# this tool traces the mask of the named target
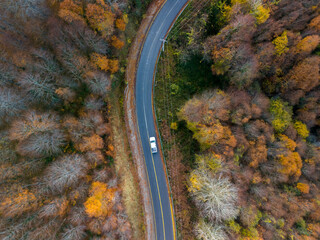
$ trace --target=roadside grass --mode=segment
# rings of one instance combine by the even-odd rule
[[[114,157],[115,161],[114,162],[117,174],[120,179],[122,190],[123,200],[129,220],[132,225],[134,239],[143,239],[145,234],[144,235],[145,228],[144,223],[142,203],[140,195],[139,186],[137,176],[135,172],[136,170],[133,162],[131,156],[126,134],[124,120],[121,116],[122,106],[121,101],[119,101],[119,97],[122,93],[121,88],[118,87],[109,94],[108,101],[111,105],[110,113],[110,118],[112,129],[112,134],[114,145],[115,151]]]
[[[114,52],[114,56],[119,60],[119,71],[112,76],[112,83],[110,91],[106,100],[110,105],[110,110],[109,112],[112,129],[112,135],[114,146],[114,161],[116,172],[120,179],[122,190],[123,201],[129,220],[132,225],[133,235],[133,239],[144,239],[145,235],[144,214],[136,170],[131,154],[126,133],[126,128],[124,120],[124,109],[123,104],[124,94],[124,90],[126,86],[125,77],[125,70],[127,66],[127,59],[130,47],[135,37],[141,21],[146,11],[151,0],[131,0],[131,3],[127,6],[133,6],[133,8],[128,8],[128,22],[126,26],[126,30],[121,34],[121,39],[126,42],[123,48]]]

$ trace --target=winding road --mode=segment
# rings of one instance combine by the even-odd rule
[[[175,224],[173,214],[172,204],[169,197],[169,188],[166,177],[164,164],[159,153],[152,154],[149,141],[149,137],[156,136],[156,129],[153,108],[152,93],[154,72],[156,67],[158,55],[162,46],[161,40],[165,37],[175,19],[184,8],[189,0],[167,0],[162,7],[155,18],[147,34],[141,53],[136,76],[136,111],[138,123],[138,127],[144,154],[150,189],[152,198],[156,235],[157,240],[172,240],[176,239]],[[161,147],[158,141],[157,143],[158,150]]]

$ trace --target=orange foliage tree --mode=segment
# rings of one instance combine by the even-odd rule
[[[117,28],[122,31],[124,31],[126,27],[126,23],[124,19],[123,18],[119,18],[115,21],[117,22],[115,23]]]
[[[320,42],[320,37],[317,35],[313,35],[303,38],[297,45],[297,52],[307,53],[309,54],[314,50],[316,49]]]
[[[81,2],[77,0],[64,0],[64,1],[60,3],[58,14],[58,16],[68,22],[79,21],[85,23],[85,22],[82,16],[83,16],[83,10]]]
[[[107,37],[111,35],[113,33],[114,29],[113,27],[115,19],[115,15],[112,11],[110,7],[102,1],[98,1],[98,3],[96,4],[88,4],[86,10],[86,15],[89,23],[92,28],[101,32],[103,36]]]
[[[285,78],[290,88],[299,89],[301,89],[305,91],[309,91],[318,85],[320,76],[319,71],[320,57],[318,56],[313,56],[308,58],[307,58],[302,61],[296,65],[295,66],[288,74]]]
[[[119,70],[119,61],[115,59],[113,60],[110,59],[109,62],[109,70],[111,73],[115,73],[116,72]]]
[[[95,134],[89,137],[83,137],[82,141],[81,142],[78,146],[78,147],[82,152],[89,151],[93,151],[98,149],[102,149],[104,144],[103,141],[103,140],[99,135]]]
[[[302,162],[301,158],[298,152],[290,152],[286,155],[280,155],[279,154],[278,159],[282,167],[281,168],[279,171],[279,172],[284,174],[288,176],[292,176],[296,179],[298,179],[299,178],[301,174]]]
[[[124,46],[124,42],[119,39],[119,38],[114,35],[113,37],[112,35],[111,42],[112,46],[116,48],[116,49],[120,49]]]
[[[91,56],[91,60],[93,64],[94,64],[100,69],[104,71],[111,71],[109,72],[114,73],[117,72],[119,69],[119,61],[115,59],[108,59],[107,57],[97,53],[93,53]]]
[[[2,216],[9,217],[14,217],[22,214],[30,210],[34,209],[37,205],[37,199],[33,193],[28,191],[29,190],[24,190],[10,197],[5,198],[3,202],[1,202],[0,207],[0,212]]]
[[[305,193],[305,194],[309,193],[309,185],[304,183],[299,183],[301,182],[297,183],[297,187],[300,191],[301,193]]]
[[[107,57],[97,53],[93,53],[91,56],[91,60],[93,63],[94,64],[102,70],[104,71],[108,71],[109,69],[109,59]]]
[[[90,192],[90,196],[84,204],[86,213],[91,217],[104,217],[108,216],[111,212],[111,209],[114,204],[114,198],[116,189],[114,188],[107,188],[107,184],[100,182],[93,182],[91,186]]]

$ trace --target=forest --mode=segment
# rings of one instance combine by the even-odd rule
[[[155,94],[155,101],[171,187],[179,239],[220,240],[234,239],[247,240],[316,240],[320,238],[320,6],[319,0],[192,0],[169,35],[158,65]],[[116,95],[123,90],[127,51],[150,0],[0,0],[0,238],[5,240],[82,239],[132,239],[136,234],[123,196],[125,191],[115,166],[115,148],[111,120],[113,106],[108,97],[113,91]],[[124,96],[115,95],[120,104]]]
[[[320,2],[315,0],[218,0],[214,1],[198,1],[178,21],[177,32],[174,27],[168,38],[167,51],[160,61],[157,98],[166,92],[171,100],[161,99],[156,103],[162,124],[161,134],[165,142],[170,181],[174,183],[173,190],[179,234],[182,239],[224,240],[229,239],[262,239],[271,240],[280,239],[315,240],[320,238],[320,53]],[[202,75],[199,70],[207,72]]]
[[[114,167],[114,147],[109,116],[111,106],[106,97],[121,74],[121,57],[119,53],[126,43],[124,32],[128,23],[128,12],[137,16],[142,14],[143,9],[127,1],[79,0],[1,0],[0,5],[0,190],[0,238],[4,240],[28,239],[32,240],[55,239],[132,239],[133,233],[122,199],[122,187]]]

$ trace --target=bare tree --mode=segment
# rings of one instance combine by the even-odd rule
[[[35,157],[45,157],[55,155],[61,152],[61,147],[66,143],[66,139],[64,133],[60,130],[58,129],[53,132],[48,132],[31,135],[30,137],[18,143],[17,149],[18,153],[19,153],[24,156]]]
[[[72,225],[67,225],[69,226],[65,227],[61,236],[61,239],[64,240],[78,240],[85,239],[86,235],[85,231],[86,227],[83,225],[74,226]]]
[[[38,74],[32,75],[34,74],[27,74],[26,76],[20,79],[19,78],[19,83],[23,89],[27,92],[27,96],[35,103],[39,103],[44,104],[53,105],[59,102],[59,99],[55,91],[57,87],[54,83],[50,78],[49,76],[41,76]]]
[[[102,99],[94,96],[90,96],[85,99],[85,108],[88,110],[101,110],[102,108],[105,104]]]
[[[105,40],[92,30],[88,28],[87,27],[87,26],[80,22],[74,22],[70,25],[63,29],[70,37],[75,44],[84,52],[89,55],[90,53],[95,52],[101,54],[106,54],[108,50],[108,44]]]
[[[15,162],[17,159],[17,155],[16,153],[14,144],[9,140],[8,132],[7,131],[3,131],[1,132],[0,133],[0,150],[1,148],[0,155],[0,163],[2,163]]]
[[[111,80],[110,80],[108,75],[99,71],[94,71],[96,72],[88,72],[86,75],[85,81],[88,85],[89,88],[92,93],[98,95],[102,97],[105,97],[109,90],[111,86]]]
[[[68,205],[68,201],[66,197],[64,195],[63,197],[54,199],[54,200],[47,204],[46,204],[40,209],[39,214],[39,218],[52,218],[56,217],[60,215],[60,216],[64,215],[66,208],[67,210]]]
[[[44,240],[42,239],[51,240],[58,240],[57,236],[57,232],[59,232],[61,228],[61,220],[58,218],[54,218],[51,220],[47,222],[41,221],[39,221],[39,218],[34,218],[39,222],[33,225],[37,225],[36,226],[30,234],[28,234],[28,236],[27,240]]]
[[[10,139],[13,140],[20,140],[18,141],[24,140],[30,136],[30,135],[39,133],[48,132],[54,132],[59,126],[58,122],[59,120],[58,116],[55,113],[51,112],[42,113],[35,111],[31,110],[25,114],[23,118],[18,120],[14,121],[10,130]]]
[[[13,67],[13,66],[6,64],[2,62],[0,62],[0,86],[5,87],[3,86],[7,86],[7,87],[13,84],[16,77],[17,77],[17,73]]]
[[[0,120],[6,122],[13,117],[18,116],[18,115],[21,111],[26,109],[27,105],[26,104],[26,100],[27,99],[23,98],[22,94],[12,89],[8,88],[0,88]]]
[[[40,75],[44,77],[44,76],[49,75],[49,77],[53,78],[61,73],[61,69],[58,63],[52,54],[42,49],[34,49],[32,52],[33,57],[37,60],[33,66],[33,71],[40,74]]]
[[[193,197],[196,204],[201,211],[202,215],[207,217],[213,221],[218,222],[229,219],[234,219],[238,215],[239,211],[237,206],[238,192],[237,188],[227,178],[221,177],[213,177],[209,171],[203,168],[194,170],[191,174],[190,187],[189,189]]]
[[[80,225],[84,223],[86,219],[87,214],[86,216],[85,208],[82,206],[76,206],[72,208],[70,213],[68,217],[68,221],[73,225]]]
[[[227,235],[224,230],[222,226],[218,225],[216,225],[212,226],[210,223],[206,223],[204,220],[200,220],[195,227],[195,233],[198,239],[205,240],[224,240],[228,239]]]
[[[0,2],[0,9],[4,11],[7,15],[8,16],[13,16],[15,15],[20,17],[25,20],[29,19],[27,18],[38,17],[42,18],[48,15],[48,10],[43,6],[45,6],[44,1],[40,0],[20,0],[12,1],[8,0],[4,0]]]
[[[48,167],[44,176],[44,181],[47,186],[54,192],[63,193],[66,188],[75,186],[79,182],[80,178],[86,177],[87,165],[83,156],[76,154],[72,155],[65,155],[60,158],[54,162]]]

